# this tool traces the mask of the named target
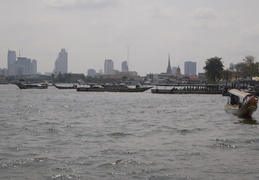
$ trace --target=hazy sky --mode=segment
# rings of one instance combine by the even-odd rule
[[[229,62],[238,63],[247,55],[255,56],[259,61],[259,0],[0,0],[0,68],[7,68],[7,49],[15,50],[18,57],[20,52],[21,56],[38,60],[38,72],[53,72],[55,61],[61,48],[65,48],[69,54],[68,71],[75,73],[86,73],[91,68],[98,70],[103,69],[105,59],[113,59],[115,68],[121,71],[121,62],[127,59],[127,47],[129,47],[129,69],[136,71],[141,75],[149,73],[160,73],[166,71],[169,52],[171,56],[171,66],[179,66],[183,70],[185,61],[197,61],[197,71],[202,72],[206,59],[217,56],[222,58],[225,67],[229,67]]]

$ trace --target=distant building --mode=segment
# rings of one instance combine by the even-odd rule
[[[16,61],[16,52],[14,51],[8,50],[7,59],[8,68],[7,66],[8,71],[8,75],[10,76],[15,75],[14,69],[14,65]]]
[[[52,72],[45,72],[44,75],[49,76],[50,76],[54,73]]]
[[[108,74],[113,74],[114,66],[114,64],[112,60],[110,59],[106,59],[104,65],[104,74],[110,75]]]
[[[31,69],[30,73],[33,74],[37,74],[37,62],[34,58],[31,63]]]
[[[0,76],[8,76],[8,69],[5,68],[1,69],[0,67]],[[0,84],[2,80],[0,78]]]
[[[188,61],[187,60],[184,64],[184,74],[187,75],[196,75],[196,62]]]
[[[168,64],[166,72],[168,74],[172,74],[172,69],[170,63],[170,55],[169,53],[168,60]]]
[[[202,80],[198,77],[200,76],[194,75],[181,75],[178,77],[180,81],[180,83],[187,84],[198,84],[202,83]]]
[[[136,71],[120,72],[122,71],[115,70],[114,69],[113,74],[96,74],[95,78],[96,77],[98,79],[113,79],[122,80],[122,78],[126,76],[127,77],[130,79],[134,79],[134,80],[142,82],[143,80],[138,74]]]
[[[15,76],[26,75],[37,74],[37,61],[34,59],[32,60],[26,57],[16,57],[16,52],[14,51],[8,50],[7,57],[7,63],[8,65],[7,72],[3,72],[8,76]]]
[[[2,72],[3,70],[3,75],[6,76],[8,76],[8,69],[7,68],[3,68]]]
[[[172,74],[176,74],[177,72],[177,67],[172,67]]]
[[[88,69],[87,74],[87,76],[94,77],[96,76],[96,70],[92,69]]]
[[[206,78],[206,74],[204,73],[198,73],[199,78],[204,79]]]
[[[122,64],[122,70],[120,71],[124,72],[128,72],[129,70],[128,66],[127,61],[123,61]]]
[[[100,75],[104,74],[101,68],[98,72],[99,76]]]
[[[179,64],[177,70],[176,75],[179,76],[181,75],[181,70],[179,66]]]
[[[62,50],[58,53],[58,57],[55,62],[55,73],[59,73],[63,74],[68,72],[68,54],[65,49],[60,49]]]
[[[18,57],[17,60],[14,65],[14,73],[15,71],[14,75],[22,76],[23,75],[30,75],[31,73],[31,59],[29,59],[25,57]]]

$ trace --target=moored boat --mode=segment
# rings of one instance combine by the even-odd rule
[[[141,87],[137,85],[135,87],[131,87],[124,85],[89,85],[91,86],[83,87],[77,87],[77,91],[90,92],[143,92],[153,87]]]
[[[252,114],[256,111],[257,107],[258,98],[250,93],[245,92],[237,89],[233,89],[229,90],[229,92],[230,94],[228,102],[225,106],[226,111],[240,117],[251,117]]]
[[[67,86],[60,85],[56,85],[55,83],[51,84],[58,89],[77,89],[77,85],[73,84],[75,85],[65,85]]]
[[[205,84],[198,85],[200,84],[189,85],[191,84],[178,84],[176,85],[157,85],[156,88],[151,89],[152,94],[153,93],[162,94],[222,94],[222,90],[219,85],[211,84],[203,85]]]
[[[47,89],[48,87],[49,86],[45,83],[39,84],[26,84],[19,82],[21,83],[16,83],[17,86],[21,89]]]

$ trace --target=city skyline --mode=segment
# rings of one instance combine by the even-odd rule
[[[21,1],[12,0],[0,2],[0,25],[2,36],[0,36],[0,68],[7,68],[6,53],[8,49],[16,50],[18,56],[36,58],[38,63],[38,73],[53,72],[53,62],[56,58],[56,54],[63,46],[69,53],[68,72],[85,74],[88,69],[92,68],[98,71],[103,68],[103,59],[113,59],[115,65],[114,69],[120,69],[121,62],[127,60],[131,70],[137,72],[141,75],[164,72],[167,65],[167,54],[171,53],[171,66],[179,66],[184,70],[184,62],[190,60],[197,60],[197,73],[202,72],[207,59],[217,56],[221,58],[226,69],[230,63],[236,64],[249,55],[259,58],[259,24],[257,8],[259,4],[258,0],[235,0],[223,1],[207,0],[187,1],[177,0],[173,1],[147,0],[134,1],[106,0],[99,1],[89,0],[31,0]]]
[[[42,74],[47,73],[45,74],[53,73],[57,73],[61,72],[61,74],[65,73],[69,73],[68,70],[68,53],[65,48],[61,48],[60,53],[59,51],[58,56],[54,62],[54,70],[50,72],[46,72],[42,73],[43,72],[37,72],[37,62],[35,59],[31,60],[34,67],[33,74],[39,73]],[[122,61],[121,66],[121,70],[117,69],[114,68],[114,63],[112,59],[105,59],[104,62],[104,68],[102,69],[99,68],[99,71],[104,71],[104,75],[106,70],[107,71],[109,71],[108,75],[110,73],[114,70],[125,72],[129,71],[128,65],[128,61]],[[10,50],[8,50],[7,55],[7,61],[8,67],[6,68],[8,71],[8,75],[10,75],[13,73],[9,74],[10,69],[12,72],[11,64],[20,58],[24,58],[20,56],[20,51],[18,58],[16,55],[16,51]],[[170,59],[170,55],[169,53],[167,62],[168,64],[166,72],[171,74],[172,73],[172,68],[177,68],[175,67],[171,67],[170,63],[171,63]],[[106,65],[106,61],[111,61],[112,65],[108,69],[110,70],[107,70]],[[88,74],[88,70],[95,70],[96,72],[96,69],[90,68],[85,71],[87,72],[80,72],[87,75]],[[185,63],[186,63],[185,61],[183,66],[185,69]],[[5,69],[5,67],[0,67],[1,69]],[[169,71],[168,69],[169,67],[171,72],[167,72]],[[164,72],[160,72],[158,73],[162,73]],[[111,62],[107,63],[110,64],[110,63]],[[36,68],[36,72],[35,70]]]
[[[8,50],[7,55],[7,61],[8,67],[6,68],[1,68],[0,66],[1,74],[2,75],[6,75],[4,76],[15,74],[13,75],[17,75],[19,74],[12,72],[18,70],[13,70],[20,66],[21,62],[18,62],[22,60],[23,62],[28,61],[29,69],[27,74],[41,74],[43,73],[37,71],[38,68],[36,59],[29,59],[26,57],[16,57],[16,51]],[[91,76],[105,74],[107,75],[116,74],[115,71],[120,72],[130,72],[128,66],[128,62],[126,61],[122,61],[121,66],[121,70],[117,69],[114,69],[114,63],[112,59],[105,59],[104,62],[104,68],[99,70],[97,74],[97,70],[92,68],[88,69],[87,69],[86,73],[82,72],[80,72],[84,74],[87,76]],[[60,74],[68,73],[72,73],[67,71],[68,67],[68,52],[63,47],[58,54],[58,56],[54,64],[54,70],[51,72],[46,72],[43,74],[48,75],[49,75],[53,73],[55,74],[62,73]],[[186,75],[197,75],[196,71],[197,67],[197,65],[196,67],[197,62],[189,61],[185,61],[183,70],[184,70],[183,74],[181,73],[179,74]],[[169,52],[168,59],[168,64],[166,70],[166,72],[154,73],[151,72],[151,74],[165,74],[163,73],[172,74],[177,74],[177,69],[179,68],[181,70],[180,66],[176,67],[175,66],[171,67],[170,58],[170,54]],[[229,69],[235,64],[231,63],[230,63],[228,67],[225,68]],[[136,73],[138,74],[138,72],[134,71],[130,71]],[[205,73],[203,72],[198,72],[198,74],[201,73]],[[19,75],[26,75],[23,73]],[[144,74],[147,75],[149,74]]]

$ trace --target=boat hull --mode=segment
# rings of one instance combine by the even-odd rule
[[[199,90],[175,90],[159,89],[151,89],[152,94],[153,93],[162,94],[222,94],[222,91],[220,90],[213,90],[209,91]]]
[[[91,88],[87,87],[79,87],[78,86],[77,91],[86,92],[143,92],[149,89],[150,89],[150,87],[144,88],[93,88],[89,87]]]
[[[52,85],[58,89],[77,89],[77,85],[69,86],[59,86],[54,84]]]
[[[25,84],[17,83],[19,84],[15,84],[21,89],[47,89],[48,88],[47,84],[41,85],[35,85]]]

